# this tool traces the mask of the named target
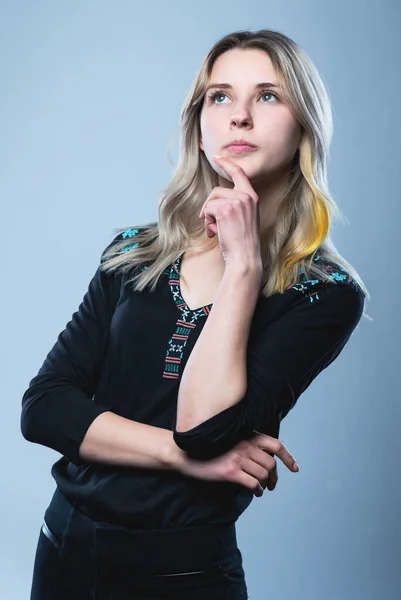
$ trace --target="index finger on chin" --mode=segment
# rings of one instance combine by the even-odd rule
[[[234,189],[243,191],[247,193],[256,201],[257,197],[255,191],[252,186],[245,172],[241,167],[225,157],[217,156],[213,156],[216,160],[217,164],[222,163],[221,166],[231,177],[233,181],[234,185]]]

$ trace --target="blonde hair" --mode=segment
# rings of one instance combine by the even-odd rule
[[[330,101],[324,84],[313,62],[295,42],[280,32],[264,29],[255,32],[241,31],[228,34],[217,41],[207,54],[182,108],[180,126],[181,151],[178,164],[170,181],[162,193],[158,210],[158,222],[115,229],[118,236],[105,251],[101,268],[106,271],[118,269],[126,273],[135,265],[147,264],[146,269],[139,269],[127,283],[132,283],[135,291],[142,291],[147,285],[153,291],[161,274],[180,256],[190,248],[194,248],[193,241],[199,241],[199,247],[207,249],[215,245],[215,238],[205,238],[204,221],[199,219],[199,213],[207,197],[218,184],[218,176],[200,148],[200,114],[213,65],[219,56],[232,49],[258,49],[267,53],[275,69],[284,100],[302,127],[301,144],[294,157],[287,188],[283,194],[273,230],[263,237],[263,222],[261,222],[261,251],[264,270],[261,293],[266,297],[283,292],[298,282],[301,269],[306,277],[336,282],[316,257],[338,267],[361,288],[368,300],[370,294],[357,272],[337,251],[330,237],[330,228],[333,218],[347,221],[327,188],[327,163],[333,127]],[[135,244],[128,238],[135,231]],[[123,231],[129,232],[118,239]],[[364,310],[364,315],[371,320]]]

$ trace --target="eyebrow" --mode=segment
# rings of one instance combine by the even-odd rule
[[[206,88],[205,92],[206,92],[210,89],[215,88],[229,89],[233,89],[231,85],[227,83],[212,83]],[[255,88],[258,89],[266,87],[272,87],[277,88],[281,87],[277,84],[270,82],[260,82],[262,83],[255,84]]]

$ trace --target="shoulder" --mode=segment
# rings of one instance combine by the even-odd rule
[[[145,229],[144,227],[138,227],[134,228],[129,228],[122,231],[116,236],[115,240],[117,243],[127,241],[127,244],[120,248],[120,252],[127,252],[139,246],[139,241],[134,241],[135,237],[138,240]]]
[[[124,246],[122,251],[127,251],[139,245],[139,240],[143,234],[148,229],[144,226],[138,226],[121,230],[117,234],[114,239],[112,243],[121,243],[126,242],[126,245]]]
[[[320,298],[319,293],[323,290],[327,289],[331,291],[335,289],[348,290],[356,296],[362,295],[364,298],[364,292],[356,280],[340,265],[318,255],[313,259],[313,264],[324,272],[324,278],[321,274],[315,275],[307,275],[301,267],[299,271],[299,277],[297,283],[288,287],[286,291],[296,292],[298,296],[305,298],[311,303],[318,301]],[[343,293],[347,294],[347,290]]]
[[[363,313],[365,301],[365,294],[357,281],[340,265],[316,255],[314,261],[325,272],[325,277],[319,276],[307,276],[301,268],[299,280],[295,285],[291,286],[284,292],[292,295],[293,305],[297,307],[304,306],[310,314],[311,318],[324,319],[325,317],[348,321],[351,326],[356,324],[360,319]]]
[[[155,232],[157,224],[152,223],[149,225],[140,225],[119,230],[118,232],[104,250],[102,254],[102,258],[109,257],[111,252],[114,255],[127,252],[143,244],[145,246],[149,244],[153,239],[149,239],[149,233]]]

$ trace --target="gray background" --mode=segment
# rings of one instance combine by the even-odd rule
[[[237,525],[251,600],[389,600],[401,597],[400,503],[399,270],[400,68],[400,10],[398,2],[361,0],[349,2],[241,0],[154,2],[116,1],[11,1],[0,1],[0,150],[2,325],[1,345],[2,359],[1,477],[0,598],[28,599],[35,548],[43,515],[55,486],[49,470],[60,454],[23,440],[19,427],[21,396],[59,334],[78,306],[114,228],[155,219],[159,194],[173,172],[166,150],[177,130],[181,105],[208,49],[220,36],[238,29],[272,28],[284,32],[305,48],[317,65],[329,89],[334,108],[335,128],[329,170],[330,188],[349,221],[333,228],[333,238],[340,251],[361,273],[373,296],[368,310],[375,322],[362,321],[340,357],[313,383],[283,423],[280,437],[300,462],[300,473],[292,474],[280,463],[278,487],[252,503]],[[178,146],[175,140],[171,154],[176,161]]]

